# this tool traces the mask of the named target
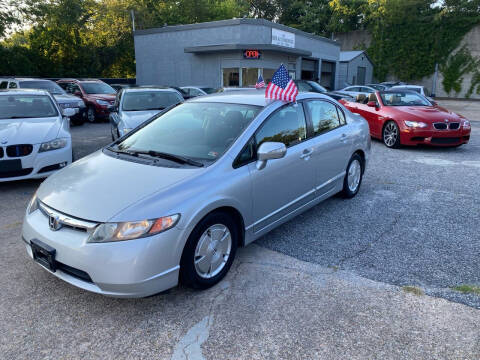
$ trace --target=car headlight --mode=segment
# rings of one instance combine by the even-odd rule
[[[108,106],[109,104],[109,102],[108,101],[100,100],[96,100],[96,102],[100,105],[104,106]]]
[[[471,124],[469,120],[464,120],[463,124],[463,128],[470,128],[471,126]]]
[[[27,213],[30,214],[37,210],[38,208],[38,203],[37,194],[37,190],[34,194],[27,207]]]
[[[130,128],[124,128],[120,130],[120,132],[122,136],[128,133],[133,129]]]
[[[103,223],[98,226],[88,239],[87,242],[92,243],[99,243],[120,241],[131,240],[151,236],[167,230],[175,226],[180,218],[180,214],[176,214],[156,219],[131,222],[109,223]]]
[[[427,124],[423,122],[409,121],[404,121],[404,122],[407,127],[420,128],[424,128],[428,126]]]
[[[41,144],[40,147],[39,152],[44,152],[59,149],[65,147],[67,144],[67,140],[62,138],[57,138],[57,139],[47,142]]]

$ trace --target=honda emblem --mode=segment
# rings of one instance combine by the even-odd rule
[[[50,216],[49,217],[49,226],[52,231],[56,231],[59,230],[62,226],[62,224],[61,224],[58,216],[52,216],[54,215]]]

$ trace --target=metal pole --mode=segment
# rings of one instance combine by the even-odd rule
[[[131,13],[132,25],[133,32],[135,32],[135,16],[133,8],[130,12]]]
[[[431,93],[432,97],[434,97],[436,96],[437,76],[438,78],[438,63],[436,63],[435,66],[435,71],[433,81],[432,89]]]

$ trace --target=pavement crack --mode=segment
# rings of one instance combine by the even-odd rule
[[[365,246],[364,248],[359,250],[351,255],[345,257],[339,260],[337,264],[338,268],[342,268],[342,264],[343,264],[347,261],[357,257],[363,254],[368,251],[371,247],[380,241],[384,236],[386,234],[392,231],[397,224],[401,217],[401,215],[399,215],[395,217],[393,221],[389,227],[386,231],[384,231],[372,241]]]

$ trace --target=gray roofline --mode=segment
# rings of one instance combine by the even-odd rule
[[[290,32],[307,37],[309,38],[326,42],[336,45],[340,47],[339,43],[333,40],[320,36],[309,33],[284,25],[276,23],[264,19],[243,18],[239,19],[231,19],[200,23],[180,25],[167,26],[159,28],[154,28],[142,30],[138,30],[134,32],[134,36],[147,35],[158,33],[180,31],[199,29],[212,28],[226,26],[246,24],[267,26]]]
[[[365,55],[370,62],[373,66],[375,65],[371,58],[368,55],[366,51],[367,50],[361,50],[361,53],[360,53],[356,56],[350,59],[351,60],[344,60],[339,62],[343,63],[347,63],[352,61],[361,55]]]
[[[313,52],[304,50],[269,44],[224,44],[220,45],[200,46],[188,47],[184,48],[184,53],[207,53],[224,51],[241,50],[253,49],[260,50],[281,52],[303,56],[311,56]]]

